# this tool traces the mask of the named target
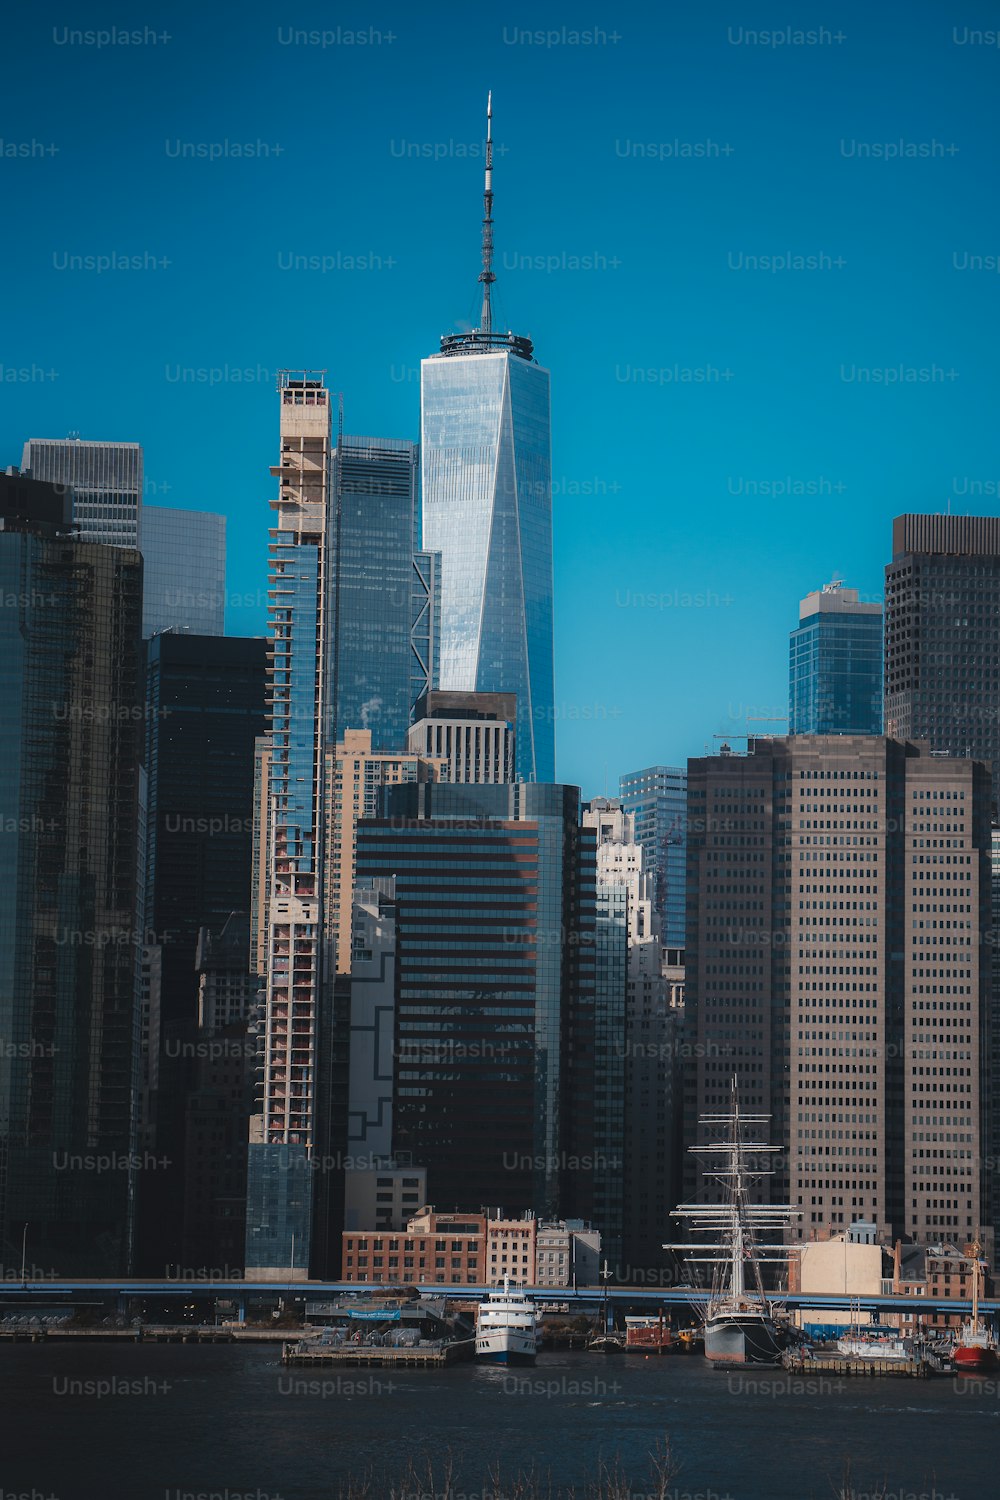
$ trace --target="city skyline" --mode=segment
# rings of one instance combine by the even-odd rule
[[[446,98],[429,95],[409,64],[407,18],[390,6],[365,57],[358,47],[331,104],[331,141],[349,137],[359,175],[347,234],[328,205],[313,205],[295,244],[284,226],[261,225],[251,206],[282,182],[310,181],[326,144],[281,135],[270,114],[218,80],[183,124],[166,100],[175,59],[202,69],[181,16],[170,44],[137,52],[115,100],[149,98],[114,159],[147,181],[123,208],[85,209],[91,133],[108,129],[104,99],[72,145],[53,114],[11,81],[26,135],[60,147],[51,159],[7,162],[13,184],[27,168],[63,185],[73,236],[44,205],[7,253],[28,294],[9,325],[2,459],[13,462],[44,401],[47,431],[143,442],[150,501],[226,511],[231,551],[229,631],[263,634],[266,602],[267,422],[276,370],[297,363],[328,368],[331,388],[344,391],[347,429],[418,438],[419,361],[441,333],[476,322],[478,225],[469,209],[481,186],[481,107],[491,86],[503,187],[496,218],[497,321],[530,333],[553,373],[557,776],[596,794],[637,764],[680,764],[720,733],[742,733],[750,710],[786,711],[784,648],[801,594],[841,571],[865,598],[881,598],[893,516],[907,511],[996,510],[998,464],[990,403],[992,375],[979,309],[996,295],[974,259],[994,250],[997,205],[983,192],[993,154],[979,114],[989,55],[953,39],[945,21],[911,18],[905,31],[846,6],[840,42],[780,51],[755,45],[714,17],[620,19],[617,41],[540,48],[477,16],[457,39],[436,19],[415,39],[416,55],[454,62],[478,44],[477,65]],[[252,30],[242,39],[241,68],[283,80],[294,63],[319,88],[331,53]],[[172,261],[138,273],[74,271],[66,258],[115,249]],[[822,269],[780,272],[752,268],[752,256],[816,254]],[[927,143],[927,157],[865,159],[857,143]],[[815,96],[830,118],[789,136],[786,111]],[[675,712],[647,694],[650,661],[668,661]],[[261,142],[252,159],[207,159],[208,146]],[[365,94],[374,59],[386,83],[377,112]],[[50,43],[53,77],[83,52]],[[211,451],[220,440],[231,457],[221,493]],[[933,99],[913,84],[931,64],[939,70]],[[936,291],[913,322],[913,299],[928,279]],[[843,77],[879,85],[844,98]],[[247,325],[246,298],[274,314]],[[721,81],[706,100],[698,82],[710,68]],[[719,379],[682,381],[681,371],[718,371]],[[327,270],[294,267],[330,252]],[[985,6],[971,5],[968,26],[985,21]],[[100,75],[114,59],[87,54]],[[133,379],[110,384],[125,359]],[[673,91],[663,104],[657,68]],[[900,66],[880,67],[889,46]]]

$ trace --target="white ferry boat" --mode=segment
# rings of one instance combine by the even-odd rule
[[[506,1364],[533,1364],[541,1341],[541,1331],[537,1323],[535,1305],[519,1287],[511,1287],[509,1278],[505,1278],[502,1288],[494,1289],[480,1305],[476,1333],[476,1358]]]

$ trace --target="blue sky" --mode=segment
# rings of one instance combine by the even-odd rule
[[[748,6],[713,2],[656,16],[635,3],[569,9],[379,6],[162,7],[25,9],[6,23],[2,117],[7,310],[0,333],[0,465],[18,461],[24,438],[68,434],[143,443],[149,502],[225,511],[229,519],[229,631],[263,633],[267,532],[277,426],[274,371],[318,366],[344,395],[347,431],[417,438],[419,359],[477,314],[482,118],[487,87],[495,98],[497,295],[500,321],[529,336],[552,375],[558,776],[594,793],[648,762],[676,763],[787,709],[787,641],[801,595],[838,574],[869,597],[880,597],[893,515],[907,509],[995,512],[1000,479],[997,410],[1000,48],[977,36],[1000,25],[996,5],[935,3]],[[139,43],[78,41],[70,34],[118,27],[142,34]],[[141,269],[72,269],[98,256],[134,257]]]

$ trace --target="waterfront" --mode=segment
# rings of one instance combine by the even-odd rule
[[[277,1347],[85,1345],[9,1345],[0,1347],[0,1401],[4,1415],[2,1494],[34,1492],[50,1500],[182,1500],[186,1497],[273,1500],[335,1500],[340,1480],[369,1468],[398,1473],[409,1459],[455,1457],[455,1500],[483,1500],[484,1465],[497,1457],[510,1477],[518,1466],[551,1473],[554,1485],[580,1483],[617,1452],[633,1482],[633,1500],[645,1495],[646,1455],[666,1432],[681,1466],[669,1495],[679,1500],[829,1500],[849,1455],[856,1489],[864,1500],[885,1490],[885,1500],[973,1500],[996,1493],[993,1451],[1000,1421],[1000,1381],[942,1378],[918,1383],[790,1375],[777,1367],[713,1372],[700,1357],[545,1353],[533,1370],[464,1364],[440,1371],[304,1370],[282,1368]],[[429,1490],[408,1500],[432,1500]]]

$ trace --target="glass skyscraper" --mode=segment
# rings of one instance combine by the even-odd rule
[[[612,1180],[621,1177],[621,1097],[613,1082],[623,1054],[624,973],[616,971],[601,988],[597,979],[596,834],[580,825],[579,789],[556,785],[458,785],[430,782],[387,788],[384,816],[357,824],[357,874],[359,887],[394,875],[397,947],[392,1148],[428,1170],[428,1193],[440,1204],[488,1203],[515,1211],[531,1208],[540,1216],[578,1215],[620,1234],[620,1204]],[[606,911],[603,918],[619,971],[625,935],[611,932],[617,915]],[[600,1222],[609,1210],[615,1214],[614,1226]]]
[[[146,756],[148,775],[147,941],[158,946],[159,1000],[155,1068],[158,1085],[151,1100],[158,1154],[168,1162],[148,1183],[140,1199],[139,1271],[163,1276],[167,1263],[181,1263],[182,1208],[185,1166],[184,1111],[195,1082],[192,1045],[198,1038],[198,942],[202,928],[221,929],[232,913],[250,910],[255,741],[265,730],[266,641],[262,638],[202,636],[170,632],[155,636],[146,644]]]
[[[419,449],[407,440],[347,436],[339,441],[334,455],[336,494],[330,529],[329,568],[329,741],[334,744],[348,730],[369,729],[375,751],[402,751],[416,699],[436,684],[439,610],[436,594],[438,557],[420,550],[420,516],[418,499]]]
[[[531,339],[493,330],[491,299],[493,272],[492,100],[487,105],[482,261],[482,312],[479,329],[442,337],[440,353],[421,362],[421,390],[424,544],[442,554],[441,653],[440,688],[447,690],[515,693],[517,698],[517,773],[521,780],[555,781],[554,731],[553,592],[549,373],[534,361]]]
[[[46,484],[0,474],[0,765],[0,1196],[0,1260],[9,1276],[26,1251],[29,1277],[57,1274],[91,1277],[130,1275],[136,1176],[154,1175],[157,1164],[137,1155],[140,966],[145,923],[141,883],[145,789],[141,681],[141,559],[136,549],[82,543],[69,532],[64,495]]]
[[[663,947],[683,950],[685,943],[687,785],[687,773],[682,767],[652,766],[620,776],[620,796],[623,809],[634,817],[635,841],[644,847],[644,868],[654,877],[654,906],[661,920]]]
[[[148,505],[142,509],[141,546],[144,562],[143,589],[143,635],[145,639],[166,630],[182,631],[201,636],[220,636],[224,635],[226,590],[226,517],[221,514]]]
[[[858,592],[835,581],[807,595],[800,603],[800,624],[790,635],[789,700],[789,734],[882,734],[882,604],[859,601]]]
[[[549,373],[532,361],[530,342],[513,336],[479,333],[443,338],[441,354],[424,360],[421,368],[424,543],[442,553],[441,653],[440,686],[445,690],[513,692],[517,695],[517,771],[522,780],[555,781],[554,748],[553,603]]]
[[[143,490],[143,453],[140,445],[133,443],[84,441],[77,438],[63,439],[31,439],[24,444],[21,469],[33,478],[66,488],[72,495],[72,516],[80,539],[134,547],[139,544]]]

